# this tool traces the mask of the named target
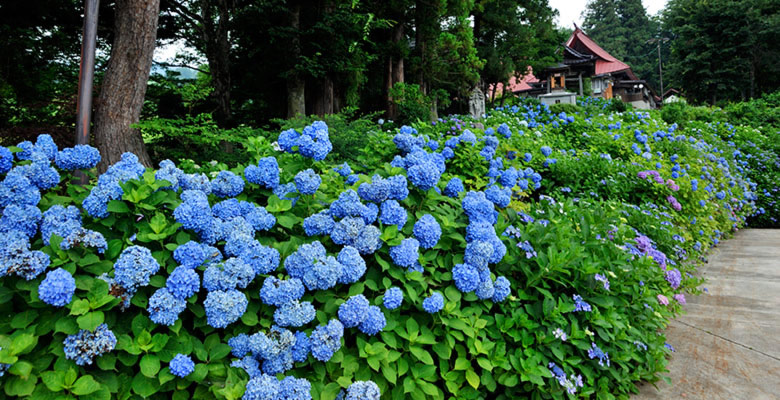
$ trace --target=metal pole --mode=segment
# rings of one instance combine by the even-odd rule
[[[96,36],[99,4],[99,0],[85,0],[83,38],[79,79],[78,99],[77,108],[76,137],[76,144],[89,144],[90,128],[92,105],[92,97],[94,74],[96,43]]]
[[[657,50],[658,48],[659,66],[659,74],[661,90],[660,94],[661,102],[661,106],[663,106],[664,98],[664,88],[662,72],[661,50],[661,40],[659,40],[658,43]]]

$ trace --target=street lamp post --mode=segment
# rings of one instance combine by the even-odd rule
[[[89,140],[92,103],[92,94],[94,75],[97,24],[99,0],[85,0],[83,36],[79,77],[79,81],[76,130],[76,144],[88,144]]]

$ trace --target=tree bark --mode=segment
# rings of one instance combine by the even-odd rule
[[[332,79],[328,76],[325,76],[319,80],[318,91],[316,98],[311,111],[314,114],[321,116],[334,113],[334,84]]]
[[[293,118],[299,115],[305,116],[305,81],[299,72],[295,71],[294,65],[287,78],[287,114],[288,118]],[[297,2],[290,7],[290,27],[294,32],[292,39],[290,44],[293,58],[297,64],[301,56],[300,33],[300,16],[301,6]]]
[[[231,95],[230,50],[228,35],[230,27],[230,13],[233,8],[233,0],[201,0],[201,6],[204,11],[204,19],[208,26],[201,32],[206,46],[206,55],[209,65],[217,108],[215,112],[215,119],[219,126],[227,128],[232,127],[232,113],[230,101]],[[210,4],[216,5],[217,19],[212,15]]]
[[[123,152],[134,152],[144,166],[151,167],[152,163],[146,150],[139,130],[131,128],[131,124],[138,123],[144,99],[151,68],[153,53],[155,46],[160,0],[117,0],[115,12],[115,35],[107,70],[104,77],[95,115],[95,133],[96,143],[102,158],[99,168],[101,172],[106,170],[108,166],[119,161]]]

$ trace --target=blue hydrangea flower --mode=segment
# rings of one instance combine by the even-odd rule
[[[335,222],[327,210],[323,210],[304,219],[303,226],[305,232],[307,236],[324,235],[330,235],[335,225]]]
[[[472,146],[476,144],[477,140],[477,139],[474,133],[467,129],[462,132],[460,136],[459,135],[460,142],[464,142],[472,144]]]
[[[340,176],[344,177],[348,177],[348,176],[353,173],[351,168],[347,162],[345,162],[340,165],[336,167],[333,168],[333,171],[337,172]]]
[[[199,233],[208,230],[214,219],[211,210],[206,193],[194,190],[184,190],[180,196],[183,202],[174,209],[173,215],[177,222],[181,223],[184,229],[190,229]]]
[[[427,312],[431,314],[439,312],[443,308],[444,304],[444,300],[442,294],[438,292],[434,292],[432,295],[424,299],[423,304],[423,309]]]
[[[271,376],[264,374],[259,375],[261,376],[253,377],[247,382],[244,394],[242,398],[244,400],[274,400],[279,398],[280,388],[280,383],[275,376]]]
[[[279,395],[278,399],[293,400],[311,400],[311,384],[306,378],[296,378],[292,376],[287,376],[281,381]]]
[[[178,266],[169,276],[166,282],[166,286],[170,293],[176,298],[184,300],[190,297],[199,291],[200,287],[200,279],[195,270],[184,266]]]
[[[378,204],[383,202],[388,198],[390,190],[390,182],[378,175],[373,175],[371,183],[365,182],[358,187],[358,193],[361,198],[367,201],[373,202]]]
[[[445,147],[441,152],[442,156],[446,159],[450,159],[454,157],[454,151],[451,149],[453,148]]]
[[[335,286],[342,274],[344,269],[343,265],[339,263],[335,257],[331,256],[328,256],[315,260],[313,264],[306,269],[301,279],[302,279],[307,289],[312,290],[326,290]]]
[[[418,256],[419,240],[412,238],[407,238],[402,240],[401,244],[390,248],[390,255],[396,265],[403,267],[412,267],[418,260],[419,254]]]
[[[67,250],[80,246],[86,248],[93,248],[97,249],[98,253],[104,253],[108,246],[106,240],[102,234],[98,232],[82,228],[79,228],[69,233],[60,244],[60,249]]]
[[[223,198],[236,196],[242,192],[244,188],[244,180],[239,176],[229,171],[220,171],[211,183],[212,193],[217,196]]]
[[[174,250],[173,255],[174,259],[182,266],[189,268],[195,268],[207,262],[217,262],[223,259],[222,253],[216,248],[193,241],[188,242],[179,246]]]
[[[262,158],[258,161],[258,165],[250,165],[245,168],[244,175],[248,182],[260,185],[264,187],[272,190],[278,186],[280,182],[279,167],[276,158],[271,156],[269,157]]]
[[[465,263],[469,264],[479,269],[487,267],[491,256],[492,256],[494,249],[490,242],[484,241],[474,241],[467,244],[464,257]]]
[[[207,176],[203,173],[198,174],[185,174],[182,176],[180,178],[179,184],[183,190],[196,190],[201,191],[207,194],[211,194],[211,183]]]
[[[98,357],[105,353],[113,350],[117,343],[116,337],[112,331],[108,329],[107,324],[100,324],[93,333],[87,330],[81,330],[77,333],[73,335],[69,335],[64,341],[64,351],[66,359],[73,360],[78,366],[91,365],[95,357]]]
[[[173,162],[169,160],[164,160],[159,163],[160,168],[155,172],[155,180],[165,180],[171,183],[171,185],[161,187],[161,189],[169,189],[175,191],[179,190],[180,185],[180,181],[184,178],[184,172],[175,166]]]
[[[10,174],[10,172],[0,184],[0,208],[6,207],[10,204],[25,205],[36,205],[40,202],[41,196],[39,189],[22,174]]]
[[[285,327],[300,327],[312,321],[316,315],[316,311],[313,305],[307,301],[301,302],[297,300],[293,300],[280,306],[274,313],[274,321],[278,326]]]
[[[499,179],[500,184],[507,188],[511,188],[515,186],[517,182],[518,176],[518,171],[514,167],[510,167],[502,172]]]
[[[605,363],[608,368],[610,365],[610,361],[608,353],[603,351],[594,343],[592,343],[592,348],[588,350],[588,355],[590,359],[599,358],[599,365],[603,367]]]
[[[452,270],[452,276],[458,290],[465,293],[475,291],[480,283],[480,277],[477,268],[468,264],[456,264]]]
[[[399,232],[403,227],[407,220],[407,211],[395,200],[387,200],[382,203],[381,207],[380,222],[386,225],[397,225]]]
[[[510,204],[511,200],[512,191],[509,187],[501,188],[496,185],[488,187],[485,193],[486,198],[492,202],[500,208],[506,208]]]
[[[353,243],[353,246],[363,255],[372,254],[382,247],[381,234],[380,229],[373,225],[369,225],[363,228]]]
[[[428,249],[435,247],[439,240],[442,234],[441,227],[433,216],[429,214],[425,214],[414,224],[413,231],[415,238],[419,240],[421,247]]]
[[[453,177],[447,184],[443,192],[444,195],[450,197],[457,198],[461,192],[465,191],[463,183],[461,179],[457,177]]]
[[[314,264],[316,260],[322,259],[326,257],[326,251],[324,247],[318,240],[314,242],[300,245],[297,250],[288,256],[284,261],[285,268],[291,277],[302,279],[306,271]]]
[[[195,364],[189,356],[179,353],[174,356],[174,358],[170,361],[169,366],[170,373],[176,376],[182,378],[186,377],[194,371]]]
[[[3,146],[0,146],[0,174],[4,174],[11,170],[13,166],[13,153],[7,148]]]
[[[58,151],[58,149],[52,138],[49,134],[40,134],[37,138],[34,148],[36,152],[40,152],[50,161],[54,160]]]
[[[372,305],[373,306],[369,306],[366,312],[365,317],[358,327],[360,331],[368,335],[374,335],[382,331],[386,325],[386,319],[380,308]]]
[[[335,224],[331,232],[331,239],[335,244],[344,245],[356,246],[356,242],[361,233],[366,227],[365,221],[361,218],[355,217],[344,217],[342,220]]]
[[[370,302],[361,294],[350,297],[346,302],[345,302],[340,305],[338,311],[338,317],[342,324],[347,328],[353,328],[358,326],[366,318]]]
[[[441,176],[442,171],[434,163],[429,161],[425,161],[417,164],[408,169],[408,173],[409,179],[414,186],[422,190],[426,191],[436,186]]]
[[[463,210],[465,211],[471,222],[478,221],[484,221],[493,224],[497,221],[497,212],[494,208],[494,204],[489,200],[487,198],[484,192],[479,192],[469,191],[462,201]]]
[[[496,303],[502,302],[508,297],[511,292],[510,286],[510,282],[503,276],[499,276],[494,283],[495,292],[491,300]]]
[[[401,289],[397,287],[388,288],[383,297],[383,303],[386,308],[392,310],[398,308],[402,304],[403,300],[403,293]]]
[[[42,214],[40,210],[37,206],[29,205],[24,205],[10,204],[4,209],[0,218],[0,232],[18,231],[31,238],[37,234],[38,226],[42,218]]]
[[[493,282],[489,277],[481,281],[476,290],[475,293],[479,299],[483,300],[490,299],[494,296],[495,290]]]
[[[361,256],[359,252],[356,248],[350,246],[346,246],[338,253],[337,260],[343,267],[342,274],[338,279],[338,283],[347,284],[357,282],[364,274],[366,270],[366,265],[365,261]]]
[[[497,132],[503,136],[508,139],[512,136],[512,133],[509,127],[506,123],[502,123],[497,129]]]
[[[531,161],[533,157],[534,156],[530,153],[525,153],[524,156],[524,160],[526,163]]]
[[[76,288],[75,280],[69,272],[61,268],[56,269],[48,272],[45,279],[41,283],[38,288],[38,294],[40,299],[46,303],[58,307],[62,307],[70,303]]]
[[[409,193],[408,186],[406,176],[402,175],[395,175],[386,179],[389,185],[388,199],[401,201],[407,198]]]
[[[365,206],[361,202],[358,193],[351,189],[348,189],[341,193],[336,201],[331,204],[329,211],[332,217],[339,219],[350,216],[355,217],[360,216],[364,211]]]
[[[292,348],[292,354],[294,362],[302,362],[306,361],[311,350],[311,344],[310,339],[304,331],[299,331],[295,333],[295,343]]]
[[[130,246],[122,251],[114,265],[114,278],[117,284],[132,294],[140,287],[148,285],[151,276],[157,273],[160,267],[159,263],[152,255],[150,250],[144,247],[138,246]]]
[[[291,278],[287,280],[281,280],[273,276],[269,276],[264,281],[259,294],[262,301],[266,304],[279,307],[285,304],[299,299],[304,295],[305,289],[302,280],[295,278]]]
[[[186,307],[186,300],[176,297],[165,287],[156,290],[154,294],[149,299],[147,310],[150,314],[150,319],[157,324],[171,326],[178,320],[179,315]]]
[[[366,225],[370,225],[376,221],[379,214],[379,208],[375,203],[370,203],[365,205],[362,210],[360,216],[362,218]]]
[[[575,310],[573,311],[583,311],[588,312],[592,311],[592,307],[588,303],[584,301],[580,295],[573,295],[573,299],[575,303]]]
[[[344,400],[379,400],[381,396],[381,393],[377,384],[372,381],[357,381],[348,386],[346,396]]]
[[[249,283],[253,280],[256,274],[253,268],[239,258],[232,257],[219,264],[212,264],[208,266],[203,276],[203,287],[208,291],[222,291],[240,288],[246,288]]]
[[[61,169],[67,170],[86,169],[90,169],[96,166],[101,159],[99,150],[89,145],[77,145],[72,148],[66,148],[58,152],[54,161],[56,166]]]
[[[248,301],[245,295],[241,292],[237,290],[229,290],[227,291],[215,291],[209,292],[203,304],[204,304],[207,319],[207,323],[214,328],[224,328],[236,321],[246,312]]]
[[[41,237],[45,245],[49,245],[51,236],[56,235],[65,238],[72,232],[81,228],[81,219],[79,210],[74,206],[69,206],[66,208],[60,205],[54,205],[44,212],[40,227]]]
[[[323,161],[332,149],[332,145],[329,139],[328,128],[325,122],[321,121],[316,121],[303,129],[303,134],[298,137],[297,142],[299,152],[302,156],[311,158],[317,161]]]
[[[322,325],[315,328],[310,337],[311,349],[311,353],[317,360],[325,362],[329,361],[335,352],[341,348],[341,341],[344,331],[344,327],[342,323],[335,319],[331,319],[327,325]]]
[[[548,146],[542,146],[541,149],[541,153],[546,157],[550,156],[551,152],[552,154],[552,149]]]
[[[321,177],[317,174],[311,169],[307,169],[297,173],[294,180],[297,190],[300,194],[307,195],[312,195],[316,192],[319,187],[321,183]]]

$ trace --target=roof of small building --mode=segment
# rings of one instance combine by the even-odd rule
[[[515,76],[510,77],[508,88],[511,93],[516,93],[533,89],[530,85],[532,83],[540,82],[534,75],[530,65],[526,74],[519,79]],[[504,92],[504,84],[499,82],[495,90],[497,96]],[[494,89],[492,84],[488,89],[487,97],[492,99]]]
[[[630,76],[634,76],[629,66],[613,56],[603,49],[584,33],[580,28],[575,25],[575,30],[565,44],[565,46],[583,54],[589,53],[597,57],[595,64],[595,75],[602,75],[614,72],[623,71],[628,72]]]

